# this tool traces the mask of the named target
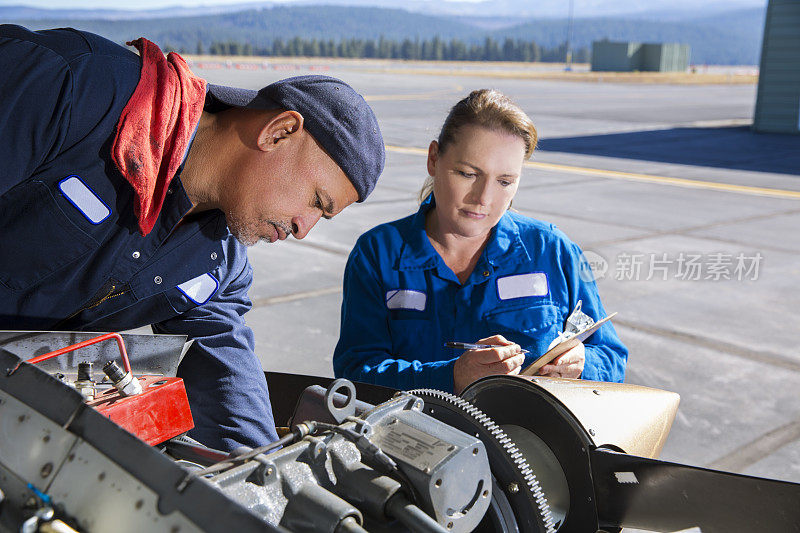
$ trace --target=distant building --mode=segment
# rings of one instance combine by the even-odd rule
[[[760,66],[760,71],[753,129],[762,132],[789,133],[800,133],[800,0],[770,0],[767,8]]]
[[[651,71],[662,72],[685,71],[689,66],[690,49],[689,45],[676,43],[656,43],[614,42],[606,40],[592,42],[592,50],[591,71]]]

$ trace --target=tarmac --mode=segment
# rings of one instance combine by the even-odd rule
[[[541,137],[540,147],[526,168],[513,206],[523,214],[557,224],[593,258],[604,308],[620,313],[613,323],[630,352],[626,382],[679,392],[682,402],[661,459],[800,483],[800,259],[800,136],[756,134],[750,130],[756,95],[755,85],[655,85],[549,81],[464,75],[450,76],[393,68],[391,73],[369,72],[355,64],[333,62],[320,72],[305,64],[278,70],[194,69],[213,83],[258,88],[284,76],[317,73],[341,77],[365,96],[377,114],[387,145],[386,169],[373,195],[364,203],[351,206],[331,221],[321,221],[304,240],[257,245],[248,252],[255,271],[251,296],[254,306],[245,318],[255,332],[257,352],[266,370],[332,376],[331,356],[338,337],[342,273],[350,249],[362,231],[416,211],[416,194],[426,175],[425,154],[452,104],[475,88],[494,87],[509,95],[534,119]]]

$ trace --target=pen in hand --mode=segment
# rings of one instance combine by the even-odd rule
[[[451,341],[445,343],[444,346],[450,348],[467,350],[486,349],[494,348],[498,347],[502,347],[502,345],[497,345],[481,344],[458,342]],[[521,348],[520,353],[529,353],[529,351]]]

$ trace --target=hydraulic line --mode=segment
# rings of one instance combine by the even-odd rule
[[[417,506],[413,504],[401,493],[398,493],[389,500],[386,505],[386,514],[396,519],[406,526],[412,531],[426,533],[447,533],[447,529],[442,526],[435,520],[423,511]]]
[[[126,373],[131,373],[131,368],[124,342],[120,334],[111,332],[101,335],[60,349],[37,356],[27,360],[26,363],[34,364],[59,356],[109,339],[113,339],[117,342]]]

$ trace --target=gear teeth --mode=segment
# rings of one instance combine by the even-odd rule
[[[416,389],[408,391],[409,394],[422,397],[423,401],[427,398],[434,398],[452,405],[468,416],[482,427],[503,449],[506,454],[513,462],[517,470],[524,480],[537,505],[539,516],[545,528],[547,533],[557,533],[549,505],[539,483],[523,455],[503,430],[490,418],[471,403],[455,395],[434,389]]]

